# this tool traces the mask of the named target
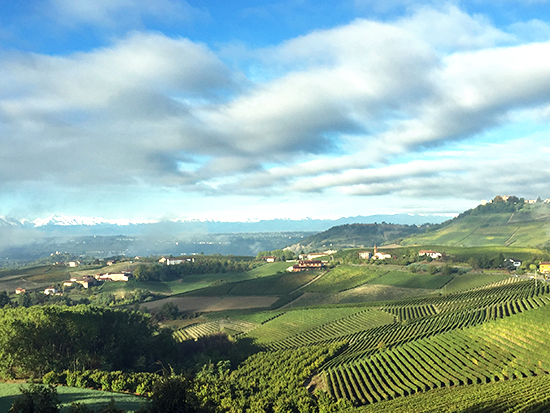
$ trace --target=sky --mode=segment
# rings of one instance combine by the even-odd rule
[[[455,214],[478,205],[481,200],[507,194],[528,198],[550,198],[550,0],[460,1],[366,0],[315,1],[311,0],[252,1],[176,0],[3,0],[0,18],[0,216],[34,219],[53,214],[141,220],[177,219],[248,220],[278,218],[325,218],[394,213],[427,214]]]

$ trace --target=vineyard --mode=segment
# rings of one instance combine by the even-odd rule
[[[516,380],[501,381],[480,385],[472,385],[449,388],[443,388],[413,395],[405,398],[399,398],[357,408],[353,412],[362,413],[392,413],[403,412],[426,413],[463,413],[467,412],[490,413],[513,413],[517,412],[542,413],[548,411],[548,405],[550,401],[550,375],[544,375]]]
[[[442,387],[486,383],[545,374],[550,371],[550,355],[545,342],[550,320],[550,307],[545,305],[550,301],[548,284],[536,286],[534,282],[525,281],[489,288],[479,289],[449,297],[425,300],[422,304],[404,306],[394,305],[385,308],[396,316],[396,323],[375,329],[358,336],[350,335],[348,339],[349,345],[343,352],[325,364],[323,369],[329,391],[334,397],[348,399],[357,404],[367,404],[401,397]]]
[[[313,381],[317,388],[324,389],[332,398],[363,407],[365,412],[371,411],[367,405],[380,406],[381,411],[400,408],[404,411],[462,411],[479,407],[479,411],[514,411],[522,406],[546,406],[546,396],[536,394],[536,385],[543,389],[550,388],[550,350],[546,345],[547,332],[550,328],[550,287],[548,283],[509,277],[485,285],[447,294],[442,290],[437,294],[383,303],[329,307],[288,309],[228,316],[176,330],[173,335],[181,341],[223,331],[232,335],[252,338],[269,353],[276,353],[334,346],[341,346],[338,351],[318,365]],[[332,276],[340,287],[351,282],[347,276],[353,272],[347,269]],[[512,381],[526,393],[525,397],[510,396],[514,388],[508,384]],[[434,399],[432,410],[426,408],[427,396]],[[509,402],[503,402],[492,394],[510,397]],[[378,280],[389,272],[377,273]]]

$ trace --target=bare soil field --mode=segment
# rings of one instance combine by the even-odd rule
[[[276,296],[238,296],[236,297],[171,297],[151,302],[141,304],[142,307],[146,307],[153,312],[160,310],[163,305],[169,302],[173,303],[178,307],[180,311],[202,311],[206,312],[213,311],[219,311],[254,308],[263,308],[268,307],[280,297]]]

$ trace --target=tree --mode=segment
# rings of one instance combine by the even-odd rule
[[[183,377],[173,375],[163,379],[154,387],[149,410],[152,413],[164,413],[168,412],[175,413],[179,413],[196,412],[200,411],[199,403],[193,391],[191,381]]]

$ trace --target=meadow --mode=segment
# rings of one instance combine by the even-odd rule
[[[137,411],[141,405],[146,404],[148,399],[130,394],[105,392],[104,391],[61,386],[57,386],[57,392],[62,405],[61,413],[68,411],[70,404],[77,402],[95,410],[106,407],[112,399],[114,399],[116,407],[131,412]],[[14,400],[20,393],[20,387],[28,387],[26,383],[0,383],[0,412],[8,412]]]

